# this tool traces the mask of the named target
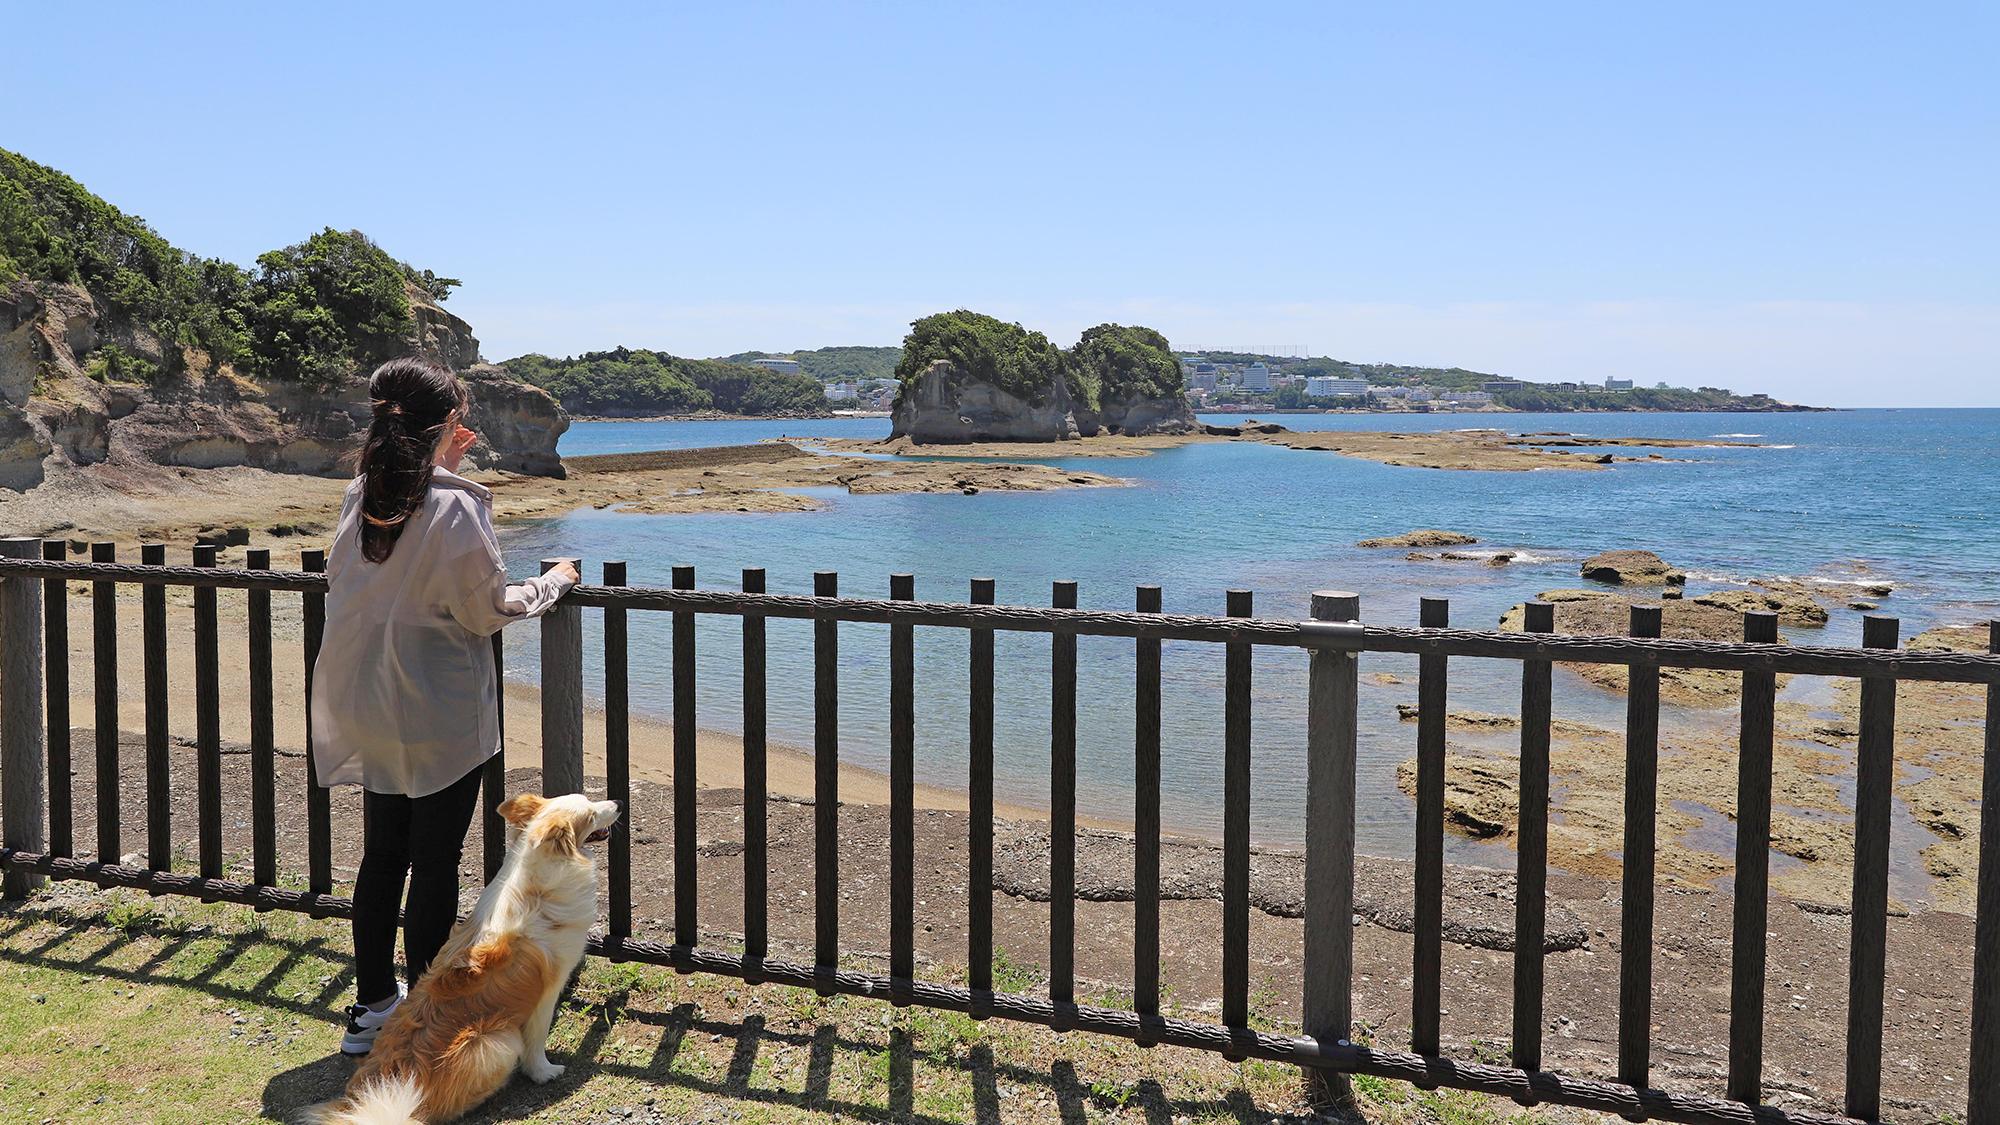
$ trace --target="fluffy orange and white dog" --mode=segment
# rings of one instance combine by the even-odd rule
[[[621,810],[614,801],[593,802],[578,793],[550,799],[522,793],[501,804],[499,811],[509,826],[509,850],[501,871],[482,893],[471,915],[456,926],[428,970],[390,1017],[340,1099],[310,1108],[304,1120],[325,1125],[433,1125],[458,1117],[502,1088],[517,1066],[534,1082],[545,1083],[563,1074],[563,1067],[547,1059],[546,1043],[559,993],[585,952],[587,932],[596,912],[596,866],[583,847],[607,837]]]

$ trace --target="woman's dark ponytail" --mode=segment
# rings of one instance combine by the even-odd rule
[[[421,358],[405,357],[388,361],[376,369],[368,383],[374,416],[359,455],[359,475],[363,478],[361,544],[364,558],[379,563],[388,559],[407,521],[422,507],[431,481],[437,451],[448,426],[457,421],[468,405],[462,384],[451,371]]]

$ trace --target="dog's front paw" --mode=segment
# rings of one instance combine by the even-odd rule
[[[538,1084],[545,1084],[562,1076],[566,1066],[549,1061],[545,1058],[539,1061],[531,1060],[524,1063],[523,1071],[530,1080]]]

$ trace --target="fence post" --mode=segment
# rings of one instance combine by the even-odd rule
[[[542,616],[541,633],[542,785],[544,796],[556,796],[583,791],[583,647],[581,611],[577,605],[558,605]],[[545,558],[541,563],[542,574],[567,561],[575,565],[581,574],[581,558]]]
[[[1353,954],[1352,914],[1358,703],[1358,659],[1355,653],[1316,649],[1310,655],[1307,733],[1308,752],[1306,864],[1305,868],[1303,1032],[1323,1044],[1343,1043],[1350,1037]],[[1317,1108],[1330,1108],[1352,1096],[1346,1074],[1310,1067],[1305,1075],[1307,1100]],[[1312,595],[1312,618],[1321,621],[1357,621],[1360,613],[1357,594],[1319,590]]]
[[[0,579],[0,839],[8,849],[39,853],[45,850],[46,736],[43,705],[44,672],[42,587],[39,580],[28,578]],[[0,883],[0,899],[20,900],[42,884],[42,877],[24,870],[8,870]],[[40,539],[21,537],[0,538],[0,558],[39,559],[42,548]]]
[[[2000,1125],[2000,813],[1991,813],[1981,818],[1977,887],[1967,1125]],[[1986,698],[1982,786],[1982,810],[2000,810],[2000,685],[1988,684]],[[2000,656],[2000,621],[1988,622],[1988,651]]]

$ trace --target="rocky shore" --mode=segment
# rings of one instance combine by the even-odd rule
[[[1972,684],[1899,683],[1896,716],[1897,840],[1891,891],[1899,910],[1971,911],[1974,902],[1985,692]],[[1815,909],[1844,913],[1853,854],[1853,778],[1859,726],[1859,682],[1780,676],[1776,719],[1772,888]],[[1733,872],[1739,675],[1699,669],[1663,668],[1660,675],[1659,877],[1669,885],[1725,887]],[[1599,575],[1600,586],[1543,590],[1538,599],[1553,604],[1556,632],[1585,635],[1627,635],[1632,605],[1657,607],[1666,637],[1741,641],[1745,610],[1777,613],[1783,629],[1824,625],[1830,593],[1793,580],[1761,579],[1749,587],[1687,593],[1686,577],[1646,551],[1587,560],[1579,571]],[[1557,715],[1551,729],[1552,803],[1550,862],[1567,870],[1610,877],[1620,872],[1623,847],[1624,731]],[[1514,716],[1459,711],[1447,715],[1447,819],[1452,830],[1471,838],[1510,843],[1516,821],[1520,721]],[[1987,651],[1985,628],[1940,627],[1912,637],[1908,647]],[[1560,664],[1561,673],[1607,694],[1624,694],[1627,670],[1612,664]],[[1399,768],[1399,785],[1415,794],[1415,758]],[[1522,629],[1524,605],[1503,614],[1500,629]],[[1404,721],[1416,720],[1413,695],[1398,711]],[[1869,587],[1886,597],[1893,585]]]
[[[1382,432],[1362,431],[1291,431],[1278,424],[1247,419],[1239,426],[1203,426],[1183,432],[1108,434],[1064,440],[923,442],[901,434],[889,439],[823,439],[814,444],[837,451],[922,456],[1032,458],[1121,457],[1141,456],[1187,444],[1222,441],[1254,441],[1308,451],[1324,451],[1395,466],[1451,470],[1514,471],[1551,470],[1600,471],[1622,463],[1659,463],[1674,460],[1658,453],[1637,456],[1582,451],[1603,447],[1698,449],[1724,446],[1753,447],[1759,443],[1653,438],[1551,438],[1544,435],[1512,435],[1500,430]]]

